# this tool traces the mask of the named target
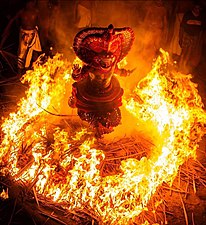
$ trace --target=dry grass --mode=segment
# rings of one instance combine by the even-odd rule
[[[50,224],[59,225],[64,224],[70,225],[102,224],[92,212],[85,209],[81,211],[70,211],[65,209],[66,205],[53,202],[36,192],[34,187],[36,179],[32,184],[28,185],[20,181],[16,182],[9,175],[5,177],[0,175],[0,192],[4,189],[9,189],[9,199],[5,200],[1,199],[0,204],[0,225],[12,224],[16,221],[17,224],[27,224],[42,225]],[[205,165],[201,163],[201,159],[196,160],[189,160],[179,169],[179,173],[172,186],[164,183],[152,198],[148,206],[149,211],[144,211],[139,217],[137,221],[132,224],[136,225],[143,224],[146,220],[151,224],[155,224],[184,225],[203,225],[198,218],[197,211],[188,207],[191,202],[186,200],[192,195],[197,196],[197,189],[206,188],[206,169]],[[103,150],[105,154],[105,158],[101,165],[100,174],[104,176],[116,174],[120,172],[120,165],[122,160],[129,158],[135,158],[139,160],[143,157],[148,157],[152,148],[154,147],[152,143],[144,138],[143,137],[126,137],[112,142],[100,141],[96,142],[96,147]],[[18,174],[18,176],[26,170],[32,164],[33,160],[31,156],[31,146],[23,146],[19,154],[19,166],[21,169]],[[1,111],[2,116],[6,116],[11,109],[10,102],[2,102],[0,107],[5,109]],[[64,122],[69,129],[75,129],[83,125],[78,122],[70,122],[64,119]],[[14,84],[18,86],[17,82],[11,79],[6,82],[1,81],[0,85],[7,85],[11,86]],[[72,153],[78,155],[80,150],[78,148],[80,143],[73,143],[73,147]],[[157,200],[162,202],[158,207],[154,206]],[[14,96],[12,103],[18,99],[18,96]],[[180,218],[174,222],[174,218]],[[200,203],[206,205],[205,201]],[[46,141],[51,142],[51,140]]]

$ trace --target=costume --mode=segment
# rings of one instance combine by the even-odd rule
[[[38,28],[36,27],[35,29],[31,30],[25,30],[21,28],[20,31],[19,45],[18,60],[18,68],[22,69],[24,68],[28,68],[30,65],[32,57],[33,51],[41,52],[42,51],[39,37],[38,32]]]
[[[117,63],[121,61],[128,53],[132,45],[134,38],[134,34],[131,28],[115,28],[111,25],[107,28],[88,28],[81,31],[75,35],[73,47],[76,54],[85,64],[81,69],[75,65],[73,71],[72,77],[76,81],[73,85],[72,95],[69,99],[69,106],[78,108],[78,114],[81,119],[90,123],[97,131],[97,136],[106,133],[111,132],[113,127],[118,125],[121,120],[121,113],[119,109],[122,103],[121,100],[123,94],[123,90],[114,74],[125,76],[129,75],[132,72],[127,70],[118,68]]]

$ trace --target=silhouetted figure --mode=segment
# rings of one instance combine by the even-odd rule
[[[171,54],[172,58],[177,62],[179,62],[179,58],[181,53],[181,48],[179,44],[179,37],[180,25],[185,11],[186,11],[184,7],[182,6],[182,2],[177,1],[176,4],[175,8],[173,11],[173,15],[171,15],[171,23],[172,25],[168,36],[171,36],[167,38],[169,38],[170,39],[169,43],[168,50]]]
[[[196,2],[193,6],[192,10],[186,12],[183,17],[181,22],[179,36],[179,43],[182,50],[181,52],[179,66],[180,71],[187,74],[187,73],[191,73],[195,67],[199,64],[201,57],[202,53],[203,39],[203,16],[201,12],[201,6],[200,4]]]
[[[146,13],[143,21],[144,31],[144,37],[142,38],[143,46],[141,53],[142,53],[144,58],[148,59],[148,57],[154,58],[160,47],[164,47],[166,43],[165,43],[167,39],[167,31],[168,25],[167,16],[167,12],[162,0],[154,0],[156,1],[146,2]]]
[[[25,8],[19,13],[20,25],[19,49],[18,52],[18,67],[20,71],[25,70],[31,67],[32,66],[32,62],[36,61],[40,52],[42,51],[38,32],[38,11],[36,7],[36,1],[34,0],[29,0],[26,4]]]

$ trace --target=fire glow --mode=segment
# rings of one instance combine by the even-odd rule
[[[156,129],[158,142],[148,158],[144,157],[140,160],[129,158],[121,162],[121,172],[115,175],[105,176],[100,176],[100,166],[105,157],[103,150],[94,148],[96,140],[94,139],[93,134],[84,127],[80,130],[75,131],[61,128],[53,124],[56,118],[47,112],[59,112],[61,108],[61,100],[65,94],[67,86],[70,81],[71,64],[65,61],[58,55],[44,64],[35,67],[34,71],[27,71],[21,82],[29,82],[29,88],[26,94],[26,98],[21,99],[17,112],[11,114],[3,121],[2,130],[4,134],[0,150],[0,157],[2,164],[2,172],[11,174],[16,181],[21,181],[28,185],[34,183],[36,192],[58,203],[63,203],[68,210],[77,210],[86,209],[93,212],[99,220],[106,224],[131,224],[137,220],[138,216],[147,209],[149,202],[159,187],[165,182],[171,185],[177,174],[179,167],[189,158],[195,158],[197,149],[200,141],[205,132],[206,115],[203,109],[203,105],[195,84],[191,82],[191,77],[180,74],[170,69],[168,53],[161,50],[162,54],[157,59],[150,73],[140,81],[133,93],[132,98],[123,100],[123,106],[142,123],[149,124]],[[78,154],[73,153],[71,146],[75,144],[78,146]],[[52,133],[52,141],[48,146],[48,136]],[[86,133],[87,139],[83,138]]]

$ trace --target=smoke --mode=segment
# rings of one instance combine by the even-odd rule
[[[145,19],[147,13],[148,1],[132,1],[106,0],[108,1],[91,1],[89,5],[90,5],[91,20],[91,26],[100,27],[106,27],[110,24],[112,24],[116,27],[131,27],[135,32],[135,43],[132,48],[134,59],[135,57],[135,63],[139,58],[140,63],[137,64],[141,71],[143,66],[145,69],[144,61],[151,61],[154,55],[154,48],[150,42],[153,37],[148,33],[144,33],[148,30],[144,29],[148,22]],[[74,54],[72,50],[73,38],[80,28],[76,26],[77,22],[77,1],[59,1],[59,4],[55,4],[49,7],[47,1],[39,0],[38,5],[40,9],[40,21],[42,28],[42,33],[43,39],[49,37],[52,41],[56,47],[56,50],[61,52],[67,57],[74,57]],[[88,7],[87,1],[80,1],[80,3]]]
[[[135,69],[129,77],[118,77],[122,88],[124,89],[124,98],[128,98],[140,80],[151,70],[153,61],[156,56],[156,50],[153,45],[153,41],[154,37],[152,32],[148,32],[147,26],[149,22],[145,20],[147,11],[148,4],[154,4],[143,1],[120,1],[116,0],[114,1],[108,0],[106,1],[91,1],[90,7],[91,17],[91,26],[100,27],[108,27],[109,24],[113,24],[116,27],[130,27],[134,30],[135,40],[131,49],[127,57],[127,64],[125,68],[130,70]],[[50,21],[53,41],[56,45],[56,49],[64,54],[65,57],[72,61],[75,56],[72,47],[74,37],[79,30],[75,25],[77,1],[59,1],[59,5],[53,9]],[[145,125],[139,124],[137,127],[138,121],[121,106],[122,122],[118,127],[114,128],[114,132],[108,135],[105,135],[105,138],[113,139],[115,137],[129,136],[136,133],[153,133],[153,131],[146,131]],[[74,110],[69,109],[67,102],[71,91],[68,91],[64,104],[63,113],[71,112],[74,115]],[[159,39],[161,34],[157,32],[155,38]]]

